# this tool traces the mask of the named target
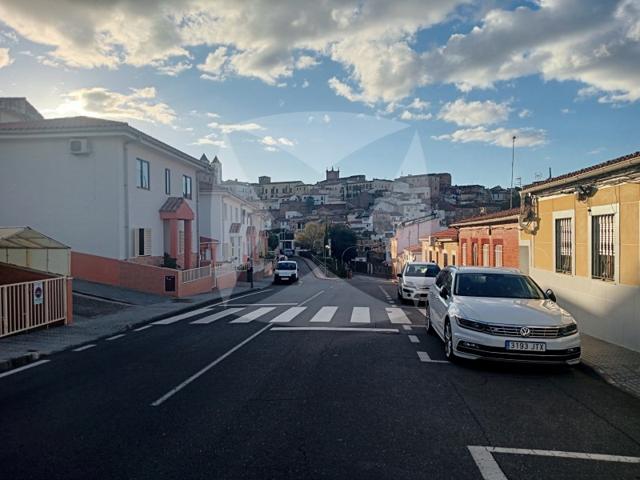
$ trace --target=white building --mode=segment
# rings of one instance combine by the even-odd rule
[[[98,261],[97,257],[159,265],[165,252],[178,259],[178,266],[189,268],[197,265],[198,240],[197,218],[199,210],[196,176],[209,165],[124,123],[87,117],[72,117],[0,124],[0,201],[4,207],[0,211],[0,224],[9,225],[27,224],[69,246],[84,257],[75,256],[72,263]]]

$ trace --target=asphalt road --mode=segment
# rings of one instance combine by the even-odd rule
[[[547,368],[467,363],[455,366],[444,361],[441,343],[421,327],[425,319],[419,308],[395,305],[394,286],[389,282],[360,276],[349,281],[317,279],[303,266],[304,277],[295,285],[281,285],[197,312],[133,330],[112,339],[102,339],[76,351],[61,352],[28,369],[0,377],[0,478],[5,479],[177,479],[347,478],[351,479],[640,479],[640,402],[578,368]]]

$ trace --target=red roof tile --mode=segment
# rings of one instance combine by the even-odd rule
[[[457,239],[458,237],[458,229],[454,228],[448,228],[448,229],[432,234],[431,237],[436,239],[443,238],[448,238]]]
[[[467,218],[459,221],[450,226],[462,226],[471,223],[480,223],[484,221],[493,220],[515,216],[520,214],[520,208],[519,207],[506,210],[500,211],[484,215]]]

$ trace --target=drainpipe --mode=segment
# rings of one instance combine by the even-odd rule
[[[138,137],[134,140],[127,140],[123,142],[123,174],[124,180],[123,182],[124,194],[124,245],[125,259],[130,258],[130,249],[131,245],[130,236],[130,225],[129,200],[128,163],[128,145],[140,141],[140,137]]]

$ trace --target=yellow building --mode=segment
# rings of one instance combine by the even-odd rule
[[[520,265],[544,288],[551,288],[556,293],[559,303],[575,316],[583,332],[625,347],[640,351],[640,151],[632,154],[564,175],[526,186],[521,192],[522,204],[520,243]]]
[[[458,230],[454,228],[450,228],[422,238],[421,237],[422,251],[422,257],[424,261],[433,262],[437,263],[442,268],[451,265],[457,265],[459,257],[458,254]]]

